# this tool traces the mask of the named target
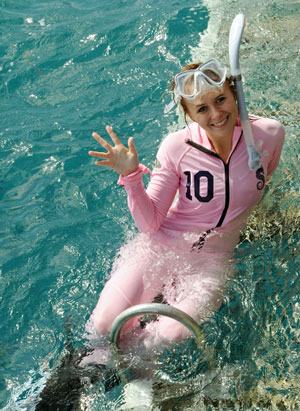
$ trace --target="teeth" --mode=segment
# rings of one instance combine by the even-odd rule
[[[226,117],[224,120],[218,123],[212,124],[215,126],[220,126],[224,124],[225,124],[225,123],[227,119]]]

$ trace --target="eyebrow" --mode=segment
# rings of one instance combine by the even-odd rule
[[[221,97],[225,96],[225,93],[221,93],[217,96],[216,96],[214,100],[216,100]],[[196,108],[201,108],[199,107],[205,106],[208,104],[206,103],[201,103],[197,105],[196,104]]]

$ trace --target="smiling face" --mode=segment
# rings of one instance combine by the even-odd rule
[[[220,143],[222,139],[227,139],[231,141],[234,128],[237,122],[238,110],[234,95],[227,81],[226,81],[221,89],[219,90],[208,92],[191,101],[184,99],[184,104],[187,110],[187,113],[191,119],[199,124],[206,132],[211,141]]]

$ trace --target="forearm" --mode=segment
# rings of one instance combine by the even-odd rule
[[[145,166],[141,165],[140,166],[139,170],[125,177],[121,176],[119,180],[119,184],[124,185],[128,196],[128,207],[137,226],[141,232],[152,232],[158,230],[165,218],[174,198],[177,188],[176,184],[171,185],[167,185],[163,182],[168,178],[167,173],[163,170],[159,170],[153,173],[152,177],[146,192],[141,176],[149,171]]]

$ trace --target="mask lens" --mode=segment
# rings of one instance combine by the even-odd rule
[[[180,95],[185,96],[193,96],[195,92],[195,77],[194,73],[188,72],[182,72],[184,73],[179,73],[176,80],[176,86],[178,90]]]
[[[225,66],[221,65],[217,60],[213,59],[199,67],[199,69],[203,75],[204,75],[206,80],[209,84],[218,86],[223,84],[226,78],[227,71]]]
[[[219,74],[211,70],[204,70],[203,73],[206,77],[206,80],[209,84],[214,85],[216,83],[220,83],[222,79]]]

